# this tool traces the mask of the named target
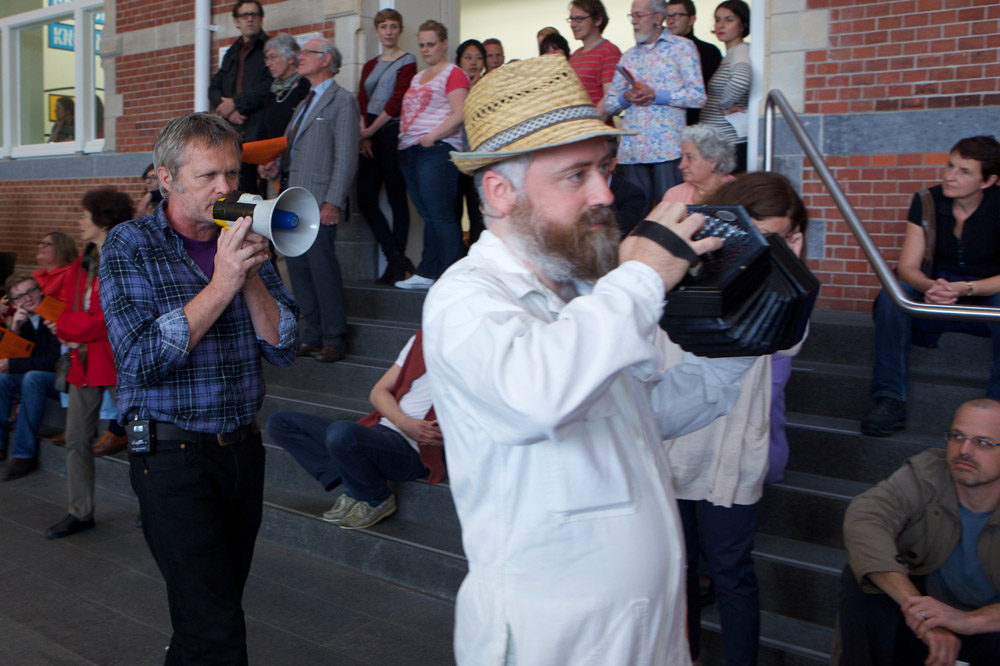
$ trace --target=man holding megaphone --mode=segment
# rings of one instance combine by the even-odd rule
[[[346,315],[344,310],[341,272],[335,251],[336,225],[344,218],[349,195],[357,167],[360,137],[358,104],[355,97],[332,79],[341,68],[341,53],[328,39],[312,39],[305,44],[299,54],[298,73],[311,83],[311,91],[295,112],[286,133],[288,148],[280,159],[261,167],[260,175],[273,179],[280,175],[283,189],[287,186],[306,188],[320,204],[320,229],[316,240],[303,255],[288,258],[288,269],[297,303],[301,307],[305,324],[299,356],[308,356],[323,362],[334,362],[345,358]]]
[[[260,359],[285,367],[294,362],[298,341],[295,305],[269,261],[267,239],[251,231],[252,217],[242,217],[222,230],[213,217],[214,205],[236,188],[240,165],[240,135],[218,115],[195,113],[175,118],[159,133],[152,155],[166,201],[151,215],[115,226],[107,236],[101,252],[100,295],[118,375],[118,409],[127,434],[132,485],[139,499],[144,536],[166,582],[173,634],[166,663],[246,663],[246,634],[241,602],[261,518],[265,455],[256,416],[265,395]]]

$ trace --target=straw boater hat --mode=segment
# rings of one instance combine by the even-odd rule
[[[546,148],[573,143],[592,138],[632,134],[636,132],[618,130],[602,122],[586,91],[564,56],[553,54],[509,63],[492,71],[473,87],[464,105],[465,127],[471,149],[467,152],[451,152],[452,160],[461,172],[470,175],[482,167],[522,154]]]

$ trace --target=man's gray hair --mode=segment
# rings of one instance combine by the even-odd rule
[[[698,124],[684,128],[681,133],[681,142],[689,142],[694,145],[705,159],[716,164],[714,171],[720,174],[730,174],[736,166],[735,147],[724,138],[716,128],[703,124]]]
[[[330,70],[333,75],[338,74],[341,68],[342,62],[342,56],[339,50],[330,39],[319,39],[322,45],[320,50],[324,53],[330,54],[331,56]]]
[[[488,220],[499,216],[496,212],[491,210],[483,189],[483,179],[487,171],[492,171],[505,178],[511,183],[519,198],[523,196],[523,192],[527,169],[534,154],[530,152],[509,158],[500,162],[483,167],[474,174],[474,183],[480,200],[484,218],[484,222],[488,228]]]
[[[154,165],[157,169],[162,166],[167,169],[172,178],[176,178],[179,168],[184,165],[183,158],[184,150],[190,143],[200,143],[212,149],[232,148],[239,157],[241,153],[242,137],[226,120],[215,114],[203,113],[190,113],[173,119],[160,131],[154,143],[152,156]],[[161,181],[160,190],[165,197],[167,193]]]
[[[668,13],[667,3],[666,0],[649,0],[649,5],[651,13],[656,13],[660,14],[664,18],[661,20],[665,20]]]
[[[274,51],[283,59],[288,60],[297,58],[300,48],[294,37],[286,33],[280,33],[269,39],[265,44],[264,49],[265,54],[269,51]]]

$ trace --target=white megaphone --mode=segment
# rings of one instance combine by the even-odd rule
[[[291,187],[284,190],[274,199],[264,200],[261,196],[237,191],[232,192],[224,198],[218,200],[213,206],[213,217],[218,225],[228,229],[231,223],[244,216],[253,216],[252,231],[270,239],[281,254],[292,257],[305,253],[312,245],[317,237],[320,224],[320,213],[318,204],[310,191],[300,187]]]

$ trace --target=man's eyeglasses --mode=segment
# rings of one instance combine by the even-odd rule
[[[308,49],[300,49],[300,54],[307,54],[305,55],[313,54],[317,54],[322,55],[326,53],[324,51],[320,51]]]
[[[665,18],[669,21],[670,20],[676,20],[680,18],[690,16],[689,14],[681,12],[676,12],[672,13],[666,14]]]
[[[587,19],[593,17],[590,15],[586,15],[582,16],[569,16],[566,20],[567,23],[579,23]]]
[[[981,437],[970,437],[960,433],[952,431],[947,431],[944,433],[947,444],[948,443],[954,442],[960,445],[968,441],[981,447],[995,447],[1000,446],[1000,443]]]
[[[645,13],[628,13],[626,16],[629,21],[633,21],[633,20],[637,21],[652,15],[657,14],[657,12],[649,12]]]
[[[31,287],[26,291],[22,293],[15,295],[8,292],[7,298],[9,302],[15,304],[39,290],[39,287]]]
[[[249,12],[244,12],[237,14],[237,18],[244,19],[244,20],[254,18],[259,18],[262,16],[261,12],[253,11],[247,11]]]

